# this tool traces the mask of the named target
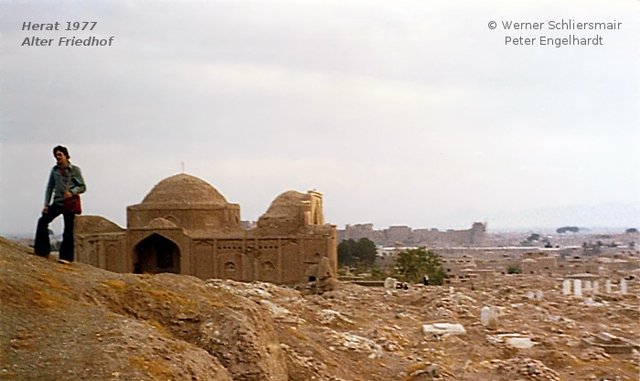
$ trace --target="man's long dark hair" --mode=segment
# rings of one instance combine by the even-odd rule
[[[55,147],[54,146],[53,151],[54,156],[57,151],[58,153],[58,151],[63,153],[67,159],[70,159],[70,156],[67,147],[60,145],[59,145]]]

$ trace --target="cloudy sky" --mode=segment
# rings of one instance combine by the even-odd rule
[[[124,227],[126,206],[139,203],[156,182],[183,170],[212,184],[231,202],[240,203],[242,219],[256,220],[278,194],[290,189],[323,191],[326,220],[337,225],[371,222],[380,228],[401,224],[417,227],[468,228],[473,221],[487,221],[490,229],[572,225],[629,227],[640,225],[640,2],[635,0],[569,1],[410,1],[334,0],[194,1],[0,1],[0,234],[32,233],[42,207],[47,176],[54,162],[51,150],[57,143],[69,146],[73,163],[82,167],[89,189],[82,199],[85,213],[105,216]],[[506,36],[565,38],[572,34],[582,38],[601,38],[602,46],[505,46]],[[548,30],[548,21],[621,22],[619,30]],[[57,47],[59,37],[114,38],[110,47]],[[542,30],[504,30],[503,21],[544,22]],[[23,23],[61,23],[58,31],[23,31]],[[92,31],[65,31],[66,22],[98,22]],[[24,40],[33,37],[53,40],[53,46],[26,46]],[[495,31],[488,27],[489,21],[498,22]]]

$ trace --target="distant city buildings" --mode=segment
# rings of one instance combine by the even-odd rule
[[[440,231],[437,229],[413,229],[407,226],[391,226],[387,229],[377,230],[373,229],[373,224],[366,224],[346,225],[344,230],[338,230],[338,240],[368,238],[377,245],[389,246],[481,246],[486,236],[486,224],[475,222],[470,229],[464,230],[454,230]]]
[[[413,229],[407,226],[394,226],[380,230],[375,230],[372,224],[347,225],[344,230],[338,230],[338,240],[368,238],[378,245],[376,265],[388,269],[394,267],[396,255],[403,251],[420,247],[424,247],[440,256],[443,268],[447,275],[447,283],[472,286],[493,284],[500,281],[501,276],[517,276],[521,274],[560,277],[565,277],[577,274],[590,274],[594,277],[640,277],[640,253],[636,244],[640,237],[640,233],[631,229],[617,234],[596,234],[567,232],[545,235],[534,233],[502,233],[490,234],[486,232],[486,224],[474,223],[471,229],[440,231],[436,229]]]

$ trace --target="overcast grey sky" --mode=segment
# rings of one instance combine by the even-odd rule
[[[89,188],[83,199],[84,213],[102,215],[124,227],[126,206],[139,203],[158,180],[180,172],[183,162],[187,172],[213,184],[230,202],[240,203],[242,219],[256,220],[278,194],[290,189],[323,191],[326,219],[335,224],[371,222],[380,228],[403,223],[414,227],[469,228],[473,221],[487,221],[490,228],[537,226],[640,226],[640,2],[635,0],[569,1],[317,1],[267,0],[263,1],[0,1],[0,234],[33,233],[42,205],[47,176],[54,161],[50,149],[59,143],[69,146],[73,162],[82,168]],[[543,22],[566,19],[582,22],[622,22],[620,30],[504,30],[502,21]],[[505,46],[505,36],[564,37],[602,37],[603,46]],[[24,31],[23,22],[51,23],[95,20],[94,31]],[[60,36],[115,38],[111,47],[55,47]],[[54,46],[20,46],[30,36],[53,39]],[[494,31],[487,26],[492,19],[499,24]]]

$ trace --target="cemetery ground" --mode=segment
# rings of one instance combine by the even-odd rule
[[[172,274],[144,275],[111,273],[78,262],[68,265],[30,255],[28,248],[0,238],[0,379],[15,380],[316,380],[401,380],[612,380],[638,381],[639,377],[640,306],[638,278],[629,280],[626,295],[614,286],[608,294],[601,285],[598,295],[563,295],[563,279],[529,275],[504,275],[485,285],[423,286],[418,284],[404,290],[339,283],[336,290],[315,294],[299,289],[258,282],[246,283],[222,280],[201,280],[193,277]],[[480,322],[481,309],[486,306],[493,312],[492,321],[485,326]]]

